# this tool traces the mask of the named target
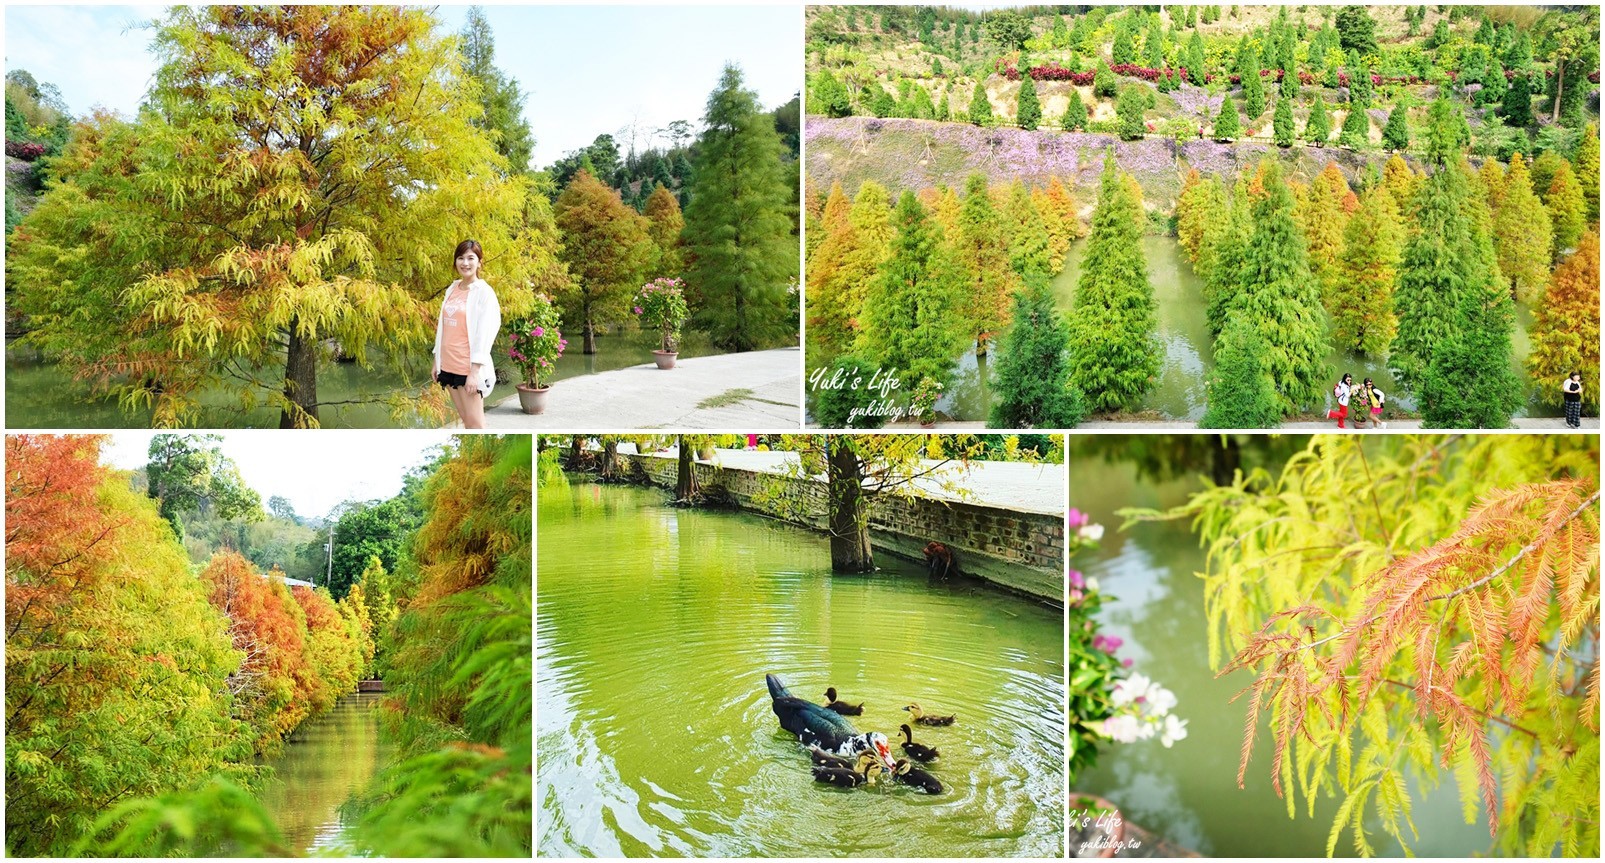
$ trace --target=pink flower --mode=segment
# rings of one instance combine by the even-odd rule
[[[639,315],[643,313],[643,310],[641,306],[634,306],[634,313]]]
[[[1087,523],[1090,521],[1090,517],[1076,508],[1073,507],[1068,510],[1067,520],[1069,527],[1075,528]]]
[[[1072,587],[1080,589],[1085,587],[1085,582],[1082,572],[1075,570],[1069,570],[1069,582]]]
[[[1093,643],[1093,647],[1112,654],[1123,644],[1123,640],[1117,637],[1101,635],[1094,636]]]
[[[532,333],[533,336],[538,338],[543,336],[545,331],[543,327],[537,325],[537,326],[533,328]]]

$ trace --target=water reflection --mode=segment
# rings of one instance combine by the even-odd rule
[[[387,759],[390,747],[380,736],[378,706],[382,695],[375,693],[353,693],[340,698],[328,713],[302,724],[287,742],[282,755],[267,764],[275,770],[274,780],[259,794],[261,802],[283,831],[288,845],[304,853],[328,849],[346,850],[342,841],[345,827],[338,810],[352,794],[365,788]]]

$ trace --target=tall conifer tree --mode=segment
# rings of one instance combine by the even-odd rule
[[[1066,428],[1076,426],[1085,416],[1085,405],[1080,393],[1070,388],[1066,329],[1056,309],[1053,294],[1046,279],[1034,277],[1026,279],[1026,287],[1015,294],[1012,322],[999,341],[997,364],[993,373],[993,401],[988,423],[992,428]]]
[[[939,227],[932,223],[912,192],[904,190],[891,219],[896,232],[889,253],[869,285],[863,313],[863,327],[859,344],[868,357],[885,369],[896,370],[909,389],[925,376],[945,383],[954,363],[965,348],[966,335],[958,309],[962,296],[962,274]]]
[[[1072,384],[1083,394],[1091,410],[1108,411],[1134,406],[1151,388],[1160,368],[1161,353],[1157,339],[1156,304],[1148,277],[1139,228],[1140,204],[1132,197],[1111,151],[1105,154],[1100,193],[1074,299],[1070,328]]]
[[[1383,186],[1372,186],[1361,196],[1359,208],[1345,226],[1340,271],[1342,276],[1333,293],[1330,306],[1333,322],[1333,341],[1340,348],[1374,356],[1385,355],[1397,329],[1393,301],[1402,247],[1402,231],[1396,206],[1391,195]]]

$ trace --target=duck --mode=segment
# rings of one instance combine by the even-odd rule
[[[908,761],[904,759],[900,759],[895,762],[892,772],[893,780],[918,787],[930,794],[941,794],[944,789],[941,783],[931,774],[919,768],[915,767]]]
[[[957,717],[953,715],[941,716],[924,715],[918,703],[911,703],[902,709],[910,712],[914,723],[929,726],[949,726],[954,724]]]
[[[810,746],[808,749],[812,763],[816,766],[832,767],[848,769],[853,769],[854,763],[851,759],[835,755],[816,746]]]
[[[875,777],[885,772],[885,768],[871,752],[862,752],[859,756],[855,767],[813,767],[812,771],[815,781],[822,782],[842,787],[855,787],[859,785],[872,784]]]
[[[834,686],[826,689],[825,697],[827,701],[825,707],[841,715],[856,716],[863,714],[863,702],[853,705],[837,700],[837,693]]]
[[[925,746],[914,742],[910,726],[905,723],[899,727],[906,739],[901,746],[902,750],[915,760],[922,762],[928,762],[939,758],[938,748]]]
[[[860,733],[845,718],[821,705],[793,696],[782,681],[775,674],[766,674],[766,685],[772,700],[772,709],[783,729],[797,735],[804,746],[816,746],[832,754],[853,758],[864,752],[871,752],[889,772],[894,763],[886,736],[879,732]]]

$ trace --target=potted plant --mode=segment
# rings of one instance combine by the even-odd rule
[[[935,405],[944,390],[943,384],[929,376],[923,376],[911,394],[911,414],[918,418],[922,428],[933,428],[936,422]]]
[[[506,325],[510,341],[509,356],[520,371],[523,380],[517,386],[521,407],[526,414],[540,414],[544,412],[550,385],[543,386],[540,381],[542,375],[555,371],[555,363],[568,344],[560,332],[561,317],[556,308],[546,296],[536,295],[532,311],[527,315],[511,319]]]
[[[656,328],[660,331],[661,349],[653,352],[658,368],[665,370],[675,368],[680,333],[689,312],[683,293],[683,282],[676,278],[660,278],[643,285],[634,299],[633,310],[641,319],[644,325]]]

